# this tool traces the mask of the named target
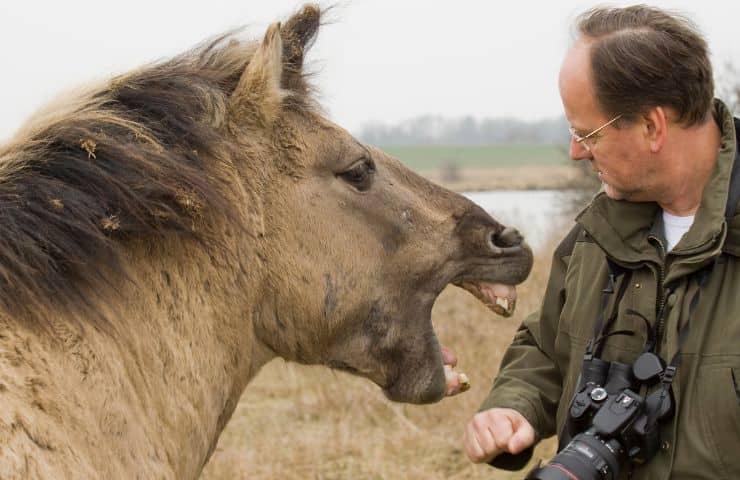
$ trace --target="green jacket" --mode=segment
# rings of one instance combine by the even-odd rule
[[[481,410],[493,407],[513,408],[523,414],[535,429],[538,439],[562,433],[581,368],[585,345],[594,333],[594,325],[601,308],[601,292],[608,278],[607,255],[617,264],[630,270],[630,274],[621,276],[619,282],[627,282],[621,302],[608,305],[606,312],[618,312],[613,330],[634,330],[635,336],[617,335],[607,338],[601,359],[631,364],[644,348],[648,330],[644,320],[627,310],[636,310],[654,324],[660,305],[665,304],[664,333],[657,353],[669,363],[679,345],[679,332],[688,319],[689,305],[698,287],[696,271],[714,262],[690,321],[688,336],[680,348],[681,361],[673,386],[676,402],[675,417],[661,426],[661,449],[647,464],[633,468],[632,479],[740,479],[740,210],[725,220],[730,179],[737,152],[737,134],[732,115],[724,104],[715,101],[715,119],[722,130],[722,144],[716,166],[705,190],[692,227],[669,254],[664,254],[661,211],[657,204],[614,201],[601,192],[577,217],[577,226],[556,250],[541,310],[525,319],[503,358],[501,369]],[[630,468],[624,467],[619,478],[626,478]]]

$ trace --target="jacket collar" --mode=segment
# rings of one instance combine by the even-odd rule
[[[656,218],[660,217],[661,209],[654,201],[641,203],[612,200],[602,190],[575,219],[606,253],[617,262],[628,265],[650,261],[663,263],[662,252],[656,246],[663,233],[657,230]],[[708,258],[717,255],[721,251],[727,231],[725,212],[732,169],[738,150],[734,120],[730,111],[720,100],[714,100],[714,117],[721,130],[722,141],[715,167],[703,192],[701,203],[692,226],[671,252],[678,260],[692,263],[702,263]],[[740,254],[740,217],[735,217],[731,225],[738,229],[737,236],[732,235],[735,250]]]

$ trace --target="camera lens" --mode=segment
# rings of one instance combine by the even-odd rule
[[[578,435],[545,466],[529,473],[525,479],[530,480],[613,480],[617,478],[619,471],[619,461],[617,457],[622,447],[614,440],[604,442],[590,431]]]

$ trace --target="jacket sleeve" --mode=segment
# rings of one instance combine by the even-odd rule
[[[536,441],[556,433],[555,419],[557,407],[562,391],[562,374],[555,361],[554,345],[560,316],[565,300],[564,279],[570,257],[578,233],[575,228],[563,241],[555,252],[543,301],[540,310],[530,315],[524,320],[503,357],[500,369],[490,393],[481,406],[480,411],[495,407],[515,409],[519,412],[530,422],[536,433]]]

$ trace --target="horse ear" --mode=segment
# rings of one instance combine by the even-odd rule
[[[320,24],[321,10],[317,5],[308,4],[286,21],[281,30],[282,37],[284,41],[283,51],[284,65],[283,87],[289,90],[303,93],[308,89],[302,73],[304,55],[308,50],[316,36]]]
[[[302,95],[309,89],[302,73],[304,55],[316,35],[320,22],[320,8],[315,5],[305,5],[300,11],[288,19],[282,27],[279,23],[272,24],[268,29],[263,40],[246,67],[231,97],[231,112],[242,121],[255,122],[264,126],[270,125],[279,113],[283,99],[291,93]]]
[[[231,96],[230,103],[232,113],[242,121],[253,121],[265,126],[270,125],[280,112],[281,103],[287,92],[281,88],[281,80],[283,68],[283,43],[281,38],[280,23],[273,23],[268,29],[261,44],[251,58]]]

